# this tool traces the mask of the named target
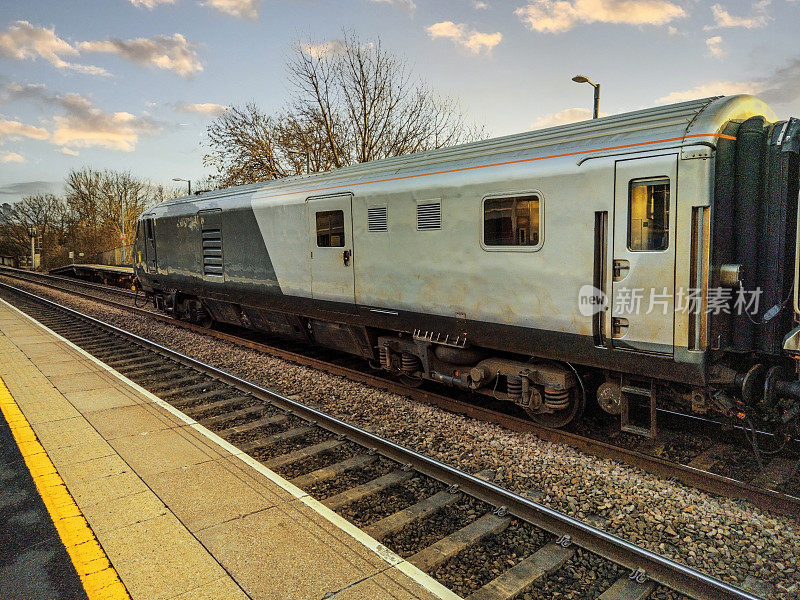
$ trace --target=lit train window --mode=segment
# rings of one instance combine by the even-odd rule
[[[669,243],[669,205],[670,185],[668,177],[655,179],[637,180],[630,181],[629,194],[628,247],[632,251],[658,251],[667,250]]]
[[[527,195],[499,198],[489,198],[484,201],[484,246],[514,246],[529,247],[538,245],[540,237],[540,198],[536,195]]]
[[[316,213],[316,221],[317,243],[317,247],[344,247],[345,243],[344,222],[344,213],[340,210],[324,211]]]

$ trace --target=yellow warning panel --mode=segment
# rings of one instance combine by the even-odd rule
[[[89,600],[131,600],[128,592],[72,497],[31,427],[0,377],[0,410],[8,423],[12,433],[45,506],[78,574]]]

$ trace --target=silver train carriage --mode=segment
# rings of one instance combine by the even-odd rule
[[[742,95],[692,101],[352,166],[334,171],[202,193],[161,203],[139,217],[134,268],[140,285],[162,309],[181,319],[207,324],[222,322],[307,341],[364,357],[412,385],[428,379],[517,404],[540,423],[559,428],[575,419],[589,400],[621,418],[623,430],[654,436],[657,405],[773,423],[777,428],[797,427],[800,390],[794,362],[800,354],[797,239],[800,120],[778,121],[771,109],[756,97]]]

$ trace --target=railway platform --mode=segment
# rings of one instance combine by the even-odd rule
[[[0,598],[31,598],[254,599],[359,600],[455,598],[451,592],[285,480],[195,422],[54,333],[0,300],[0,444],[0,504],[8,518],[0,530]]]

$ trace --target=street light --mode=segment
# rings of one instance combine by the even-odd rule
[[[121,199],[121,240],[122,244],[121,251],[121,261],[123,265],[126,263],[126,244],[125,221],[125,215],[126,211],[125,196],[123,195]]]
[[[306,174],[310,174],[310,153],[307,151],[297,151],[289,150],[288,152],[289,154],[298,155],[304,155],[306,160]]]
[[[600,84],[596,84],[591,81],[586,77],[582,75],[577,75],[572,78],[572,80],[577,83],[587,83],[593,86],[594,90],[594,103],[593,118],[595,119],[599,117]]]
[[[191,195],[191,180],[179,178],[173,178],[172,181],[181,182],[187,182],[188,186],[188,195]]]

